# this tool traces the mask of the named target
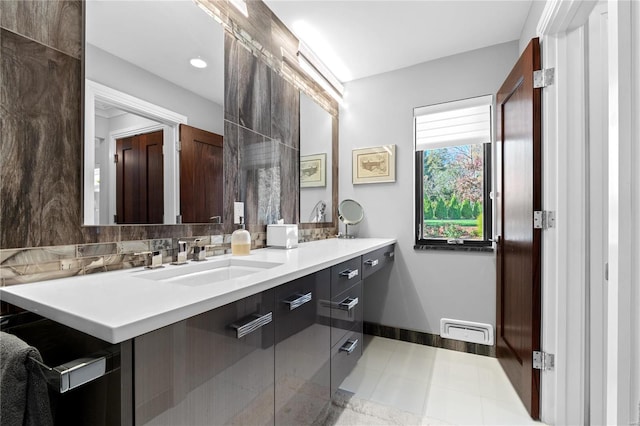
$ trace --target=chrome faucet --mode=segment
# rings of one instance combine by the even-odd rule
[[[206,248],[202,240],[203,239],[197,239],[194,241],[193,252],[193,260],[196,261],[202,261],[206,260]]]
[[[178,244],[178,249],[177,258],[176,262],[172,262],[172,264],[178,265],[187,263],[187,242],[185,241],[178,241],[177,246]]]
[[[138,253],[133,254],[139,256],[144,257],[144,261],[145,263],[144,267],[150,269],[162,268],[163,258],[161,253],[158,249],[154,251],[146,251]]]

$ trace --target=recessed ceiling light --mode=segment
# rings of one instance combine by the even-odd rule
[[[206,68],[208,63],[201,58],[199,57],[196,58],[192,58],[190,61],[190,63],[193,67],[198,68]]]

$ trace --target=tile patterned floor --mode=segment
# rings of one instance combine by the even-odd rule
[[[330,423],[337,425],[399,424],[442,425],[541,425],[531,419],[495,358],[486,357],[377,337],[366,336],[365,351],[353,372],[343,383],[340,389],[352,398],[343,408],[333,415]]]

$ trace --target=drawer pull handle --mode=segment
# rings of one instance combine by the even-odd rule
[[[349,311],[358,305],[359,301],[357,297],[355,298],[347,298],[338,304],[338,309]]]
[[[343,277],[347,277],[348,280],[350,280],[355,277],[358,276],[359,272],[358,269],[353,270],[347,269],[347,270],[340,272],[339,275]]]
[[[305,294],[296,294],[291,296],[283,301],[284,303],[289,305],[289,310],[291,311],[299,307],[312,300],[312,292]]]
[[[369,266],[374,267],[378,265],[379,264],[379,260],[377,259],[369,259],[364,262],[364,263]]]
[[[383,254],[387,257],[392,258],[394,257],[394,251],[389,251],[391,252],[386,252]]]
[[[358,339],[355,339],[351,341],[347,340],[344,345],[340,347],[339,351],[343,352],[347,352],[348,355],[352,353],[357,347],[358,343]]]
[[[264,315],[254,314],[246,318],[241,320],[237,323],[231,324],[230,327],[236,330],[236,335],[238,339],[243,337],[251,333],[272,322],[272,311]]]

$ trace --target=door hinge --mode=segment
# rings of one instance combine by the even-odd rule
[[[554,68],[545,69],[534,71],[533,78],[533,88],[543,88],[554,84]]]
[[[555,213],[552,211],[533,211],[533,229],[547,229],[555,227]]]
[[[551,354],[540,351],[533,351],[533,369],[544,370],[553,370],[554,368],[555,357],[554,354]]]
[[[118,218],[117,214],[114,214],[113,219],[115,221],[113,222],[117,224],[118,222]]]
[[[176,224],[182,224],[182,215],[180,214],[176,216]]]
[[[114,163],[118,163],[118,154],[114,154]]]
[[[179,152],[181,151],[181,142],[179,139],[176,143],[176,151]]]

